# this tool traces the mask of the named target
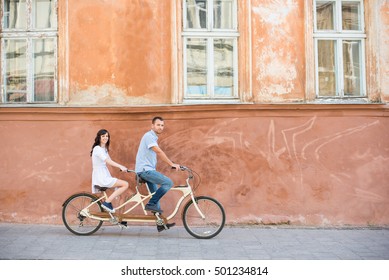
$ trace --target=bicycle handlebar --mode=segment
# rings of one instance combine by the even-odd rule
[[[191,169],[187,168],[189,167],[183,166],[180,165],[180,170],[183,171],[188,170],[188,171]],[[177,169],[174,167],[172,167],[172,169]]]

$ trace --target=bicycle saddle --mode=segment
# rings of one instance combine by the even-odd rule
[[[102,187],[98,185],[93,185],[95,186],[93,187],[99,191],[105,191],[109,188],[106,187]]]
[[[136,180],[138,184],[143,184],[147,182],[140,177],[141,176],[136,176]]]

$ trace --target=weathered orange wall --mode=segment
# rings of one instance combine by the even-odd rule
[[[140,0],[134,1],[119,0],[115,1],[69,0],[59,2],[59,82],[60,104],[68,106],[121,106],[180,103],[182,98],[182,43],[181,36],[182,8],[181,1]],[[314,71],[314,52],[307,45],[313,45],[312,14],[312,5],[309,1],[299,0],[278,1],[270,0],[239,1],[239,93],[243,102],[268,103],[302,102],[314,99],[314,75],[308,74]],[[388,102],[389,98],[388,71],[389,67],[389,50],[386,46],[389,38],[388,9],[388,1],[365,1],[366,49],[366,69],[367,93],[371,102]]]
[[[92,108],[64,108],[30,109],[10,108],[0,110],[0,129],[5,133],[0,151],[0,221],[31,223],[61,223],[61,204],[71,193],[90,190],[91,169],[90,149],[97,130],[107,128],[112,136],[111,157],[133,169],[135,155],[140,138],[150,127],[150,119],[156,114],[166,117],[166,130],[160,140],[160,145],[175,162],[192,167],[201,175],[202,183],[197,193],[215,197],[222,202],[226,210],[228,223],[260,223],[269,224],[288,223],[296,225],[389,225],[389,219],[389,123],[387,106],[381,105],[256,105],[232,105],[228,107],[219,105],[185,107],[119,108],[114,109]],[[133,178],[112,169],[114,175],[129,180],[133,186]],[[176,184],[183,183],[182,174],[173,173]],[[164,208],[169,209],[172,198],[168,196],[163,203]],[[168,168],[161,163],[160,169],[168,174],[172,174]]]
[[[198,193],[217,197],[227,209],[227,223],[286,223],[308,225],[389,225],[389,142],[388,104],[336,105],[258,105],[254,104],[302,102],[309,99],[314,81],[307,78],[313,67],[312,53],[306,53],[312,38],[306,18],[308,1],[298,0],[279,1],[265,0],[239,1],[239,93],[246,105],[176,105],[182,90],[182,48],[180,44],[181,1],[142,0],[126,1],[67,0],[58,2],[59,32],[58,83],[59,103],[48,109],[41,105],[31,108],[15,105],[0,105],[0,128],[5,137],[0,152],[0,221],[32,223],[61,223],[61,203],[73,192],[90,190],[91,166],[89,152],[97,130],[104,127],[110,130],[113,140],[111,157],[133,168],[135,154],[140,138],[149,127],[150,119],[156,114],[163,115],[167,120],[165,133],[161,139],[161,145],[174,160],[194,168],[202,177],[202,185]],[[389,102],[389,50],[386,46],[389,39],[388,0],[365,1],[366,41],[366,73],[368,96],[372,102]],[[172,198],[167,196],[164,207],[169,207]],[[112,170],[114,175],[127,178],[116,170]],[[174,173],[176,183],[183,179]],[[163,171],[172,172],[165,167],[161,166]]]
[[[105,1],[85,0],[81,1],[71,0],[68,5],[68,23],[69,40],[68,44],[69,58],[70,105],[109,105],[148,104],[170,103],[171,98],[170,87],[171,68],[170,17],[170,1],[151,0],[133,1],[122,0],[114,1]]]
[[[253,99],[255,103],[270,102],[282,102],[294,100],[304,100],[305,92],[305,54],[304,5],[304,1],[283,1],[261,0],[251,0],[252,10],[252,25],[253,39],[252,43],[253,57],[252,61],[253,73]]]
[[[380,7],[380,18],[379,16],[380,28],[379,32],[382,42],[382,49],[380,49],[380,65],[381,71],[380,78],[382,82],[381,90],[382,92],[382,96],[381,100],[384,102],[389,102],[389,44],[389,1],[383,1]]]
[[[134,1],[104,1],[97,3],[93,0],[79,1],[72,0],[67,6],[59,6],[68,10],[68,16],[59,21],[66,25],[69,39],[67,43],[69,62],[69,101],[66,105],[103,105],[158,104],[171,103],[172,98],[171,79],[171,70],[172,48],[181,49],[181,46],[171,45],[172,27],[171,1],[148,0]],[[283,3],[268,0],[264,1],[253,0],[249,5],[251,9],[247,9],[247,3],[241,4],[239,32],[243,35],[246,28],[251,29],[252,40],[245,39],[245,44],[251,42],[252,58],[252,95],[249,100],[256,103],[304,100],[305,91],[304,12],[304,1],[290,1]],[[251,16],[251,24],[242,19],[249,17],[248,12]],[[242,73],[241,79],[247,79],[247,73]],[[183,8],[178,3],[177,8]]]

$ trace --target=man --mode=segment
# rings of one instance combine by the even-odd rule
[[[135,170],[140,177],[147,182],[150,190],[154,194],[146,205],[144,210],[161,213],[163,212],[160,206],[160,200],[164,194],[172,188],[174,182],[169,178],[156,170],[157,158],[160,159],[176,170],[180,170],[180,165],[172,162],[158,144],[158,136],[163,132],[164,126],[164,121],[162,117],[154,117],[152,121],[151,130],[144,134],[140,142],[136,158]],[[176,224],[174,224],[167,224],[168,229]],[[159,231],[163,230],[163,227],[157,226]]]

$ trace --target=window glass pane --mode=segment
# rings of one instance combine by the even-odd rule
[[[35,23],[34,28],[39,29],[56,29],[57,27],[57,20],[56,16],[55,3],[57,1],[51,0],[36,0],[34,6],[35,13],[35,17],[34,21]]]
[[[27,0],[5,0],[4,3],[3,19],[4,29],[26,29],[27,27],[26,1]]]
[[[215,0],[214,3],[213,11],[214,15],[213,22],[214,20],[214,25],[213,27],[217,29],[233,29],[234,27],[234,23],[233,16],[234,18],[233,9],[233,0]]]
[[[355,2],[342,2],[342,29],[345,30],[361,30],[360,17],[360,4]]]
[[[6,91],[6,101],[11,102],[23,102],[27,101],[26,91],[27,89],[26,52],[27,48],[27,44],[26,40],[19,39],[15,40],[5,40],[6,71],[5,75]]]
[[[186,15],[187,20],[186,27],[188,28],[199,29],[203,29],[207,28],[207,0],[186,0],[186,10],[187,8]]]
[[[319,92],[319,96],[336,96],[336,42],[333,40],[318,40],[318,72]]]
[[[334,26],[335,26],[334,22],[335,8],[335,2],[331,1],[317,1],[316,4],[316,16],[317,30],[334,30]]]
[[[188,38],[186,47],[187,69],[187,83],[186,92],[188,96],[207,96],[207,40],[202,38]]]
[[[214,42],[214,91],[215,97],[226,97],[233,96],[234,88],[234,81],[233,56],[234,48],[233,39],[215,39]]]
[[[343,59],[344,81],[344,94],[347,96],[358,96],[362,95],[361,90],[361,41],[343,41]]]
[[[55,67],[55,44],[54,39],[35,39],[34,44],[34,101],[54,101],[54,89]]]

